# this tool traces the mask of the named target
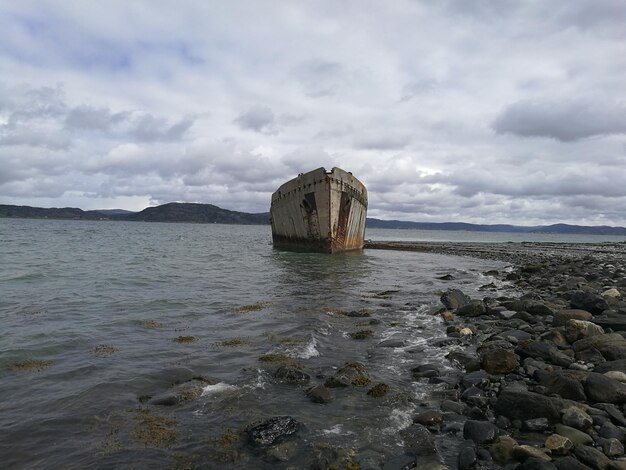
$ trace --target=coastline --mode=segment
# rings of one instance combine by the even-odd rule
[[[514,468],[525,469],[626,468],[624,456],[626,388],[626,289],[626,243],[539,243],[379,242],[367,241],[365,249],[405,250],[499,260],[512,264],[510,270],[489,273],[513,285],[522,295],[518,297],[470,298],[458,289],[449,289],[441,295],[442,308],[438,312],[447,326],[447,336],[462,348],[445,356],[459,368],[451,373],[439,364],[419,364],[411,369],[415,380],[442,384],[458,393],[458,400],[442,400],[438,409],[427,409],[412,418],[414,424],[402,433],[433,443],[413,451],[405,437],[405,448],[411,459],[405,468],[437,468],[437,462],[455,463],[441,457],[437,444],[444,434],[457,436],[456,468]]]

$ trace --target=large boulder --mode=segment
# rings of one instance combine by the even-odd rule
[[[404,451],[412,455],[424,457],[437,455],[437,451],[433,435],[429,432],[427,428],[420,424],[414,424],[400,431],[400,435],[404,441]]]
[[[497,348],[499,349],[494,349],[487,352],[482,356],[482,368],[490,374],[506,374],[511,373],[517,370],[519,366],[519,358],[513,351]]]
[[[441,301],[447,309],[455,310],[471,302],[471,298],[458,289],[448,289],[441,297]]]
[[[575,309],[563,309],[555,313],[553,319],[553,326],[564,326],[568,321],[572,319],[577,320],[589,321],[594,317],[591,313],[585,310]]]
[[[610,378],[602,374],[594,373],[590,373],[585,382],[585,393],[590,401],[596,403],[605,403],[622,404],[626,403],[626,384]]]
[[[470,302],[458,308],[456,312],[458,316],[472,317],[476,317],[485,314],[486,308],[484,302],[477,300],[471,300]]]
[[[465,422],[463,430],[463,435],[465,439],[470,439],[475,443],[481,445],[490,443],[494,441],[498,435],[498,428],[495,424],[485,421],[469,420]]]
[[[551,395],[556,394],[564,398],[579,401],[586,401],[586,397],[582,383],[574,374],[566,372],[552,372],[544,370],[537,370],[534,376],[538,383],[546,388],[545,395]]]
[[[559,399],[524,390],[517,390],[509,388],[505,388],[500,393],[495,404],[495,409],[497,413],[512,419],[526,420],[536,418],[546,417],[552,422],[560,422],[560,411],[563,407],[563,401]]]
[[[611,333],[607,334],[592,336],[576,341],[572,346],[572,348],[576,353],[587,349],[596,348],[607,361],[611,361],[619,359],[626,359],[626,341],[623,336],[617,333]]]
[[[588,311],[593,314],[600,314],[605,310],[609,309],[609,304],[605,298],[588,290],[579,290],[573,292],[570,299],[570,305],[575,309],[580,309]]]

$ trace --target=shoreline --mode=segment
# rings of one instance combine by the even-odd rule
[[[451,373],[438,364],[420,364],[412,369],[414,380],[445,384],[445,388],[458,391],[460,400],[442,400],[438,409],[428,409],[414,417],[407,434],[439,442],[451,433],[457,437],[456,468],[625,469],[624,445],[626,438],[626,301],[626,243],[464,242],[381,242],[367,241],[365,249],[403,250],[489,259],[511,263],[510,271],[492,273],[499,279],[513,284],[522,296],[473,299],[457,289],[448,289],[441,297],[442,308],[435,314],[443,317],[449,339],[458,341],[463,350],[450,352],[446,358],[459,367]],[[407,455],[416,454],[407,468],[438,468],[436,462],[444,460],[432,445],[429,455],[412,452],[407,445]]]

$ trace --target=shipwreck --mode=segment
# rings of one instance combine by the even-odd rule
[[[270,209],[272,233],[274,246],[319,251],[333,253],[363,249],[366,217],[368,201],[366,187],[350,173],[335,167],[330,171],[320,168],[301,174],[280,186],[272,196]]]

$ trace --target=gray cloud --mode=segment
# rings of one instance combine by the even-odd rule
[[[175,141],[181,139],[189,128],[194,124],[194,119],[188,116],[182,118],[171,125],[166,119],[154,117],[150,114],[144,114],[134,119],[129,133],[138,140],[144,142]]]
[[[410,137],[406,135],[375,135],[368,134],[355,137],[354,142],[355,148],[360,149],[383,150],[392,150],[401,149],[407,146],[410,141]]]
[[[343,85],[345,80],[345,72],[344,67],[341,63],[334,61],[319,59],[313,59],[308,61],[300,63],[294,70],[296,76],[300,83],[305,94],[311,97],[320,97],[333,95],[339,92]]]
[[[235,123],[238,124],[241,129],[270,133],[274,131],[273,127],[275,120],[274,114],[270,108],[266,106],[261,106],[257,105],[242,113],[235,119]]]
[[[71,128],[105,131],[108,131],[112,126],[128,119],[131,113],[126,111],[116,113],[112,113],[109,108],[95,108],[91,106],[83,105],[71,109],[67,114],[65,118],[65,126]]]
[[[509,133],[524,137],[549,137],[565,142],[570,142],[594,136],[626,133],[626,106],[618,104],[604,104],[574,100],[556,102],[546,101],[521,101],[508,106],[496,119],[493,124],[493,129],[500,134]]]

